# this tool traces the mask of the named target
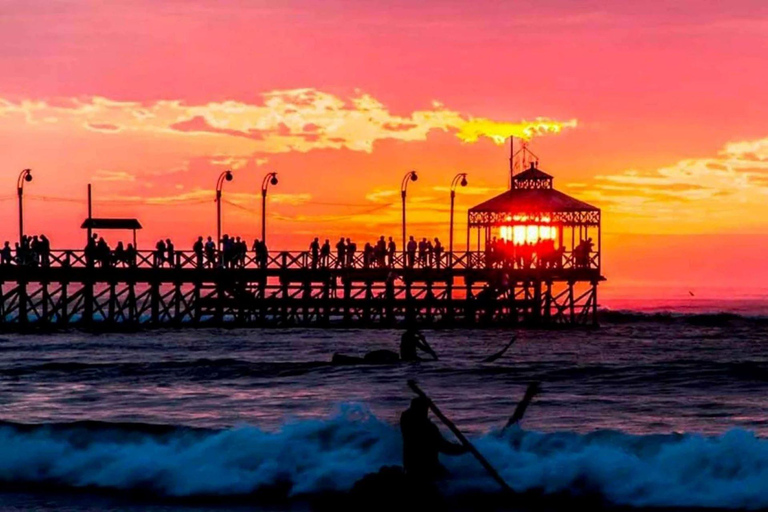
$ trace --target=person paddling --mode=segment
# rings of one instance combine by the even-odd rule
[[[463,445],[450,442],[443,437],[438,428],[428,417],[429,403],[425,398],[419,396],[412,399],[410,407],[401,414],[400,426],[403,442],[403,465],[407,478],[424,483],[431,483],[438,479],[447,475],[447,470],[439,463],[439,454],[454,455],[460,455],[465,453],[469,450]]]
[[[418,330],[414,328],[408,328],[403,334],[401,338],[400,351],[400,359],[403,361],[420,361],[421,359],[418,354],[419,349],[420,350],[431,356],[434,360],[438,359],[437,355],[431,347],[422,333]]]

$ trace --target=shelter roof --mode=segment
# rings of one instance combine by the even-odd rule
[[[471,208],[469,212],[498,212],[514,214],[533,213],[591,211],[598,211],[600,209],[554,189],[512,189]],[[535,169],[534,171],[544,173]]]
[[[549,180],[553,179],[553,176],[547,173],[536,168],[532,162],[531,167],[513,177],[513,180],[517,181],[536,180]]]
[[[87,218],[80,227],[83,229],[116,230],[133,230],[142,229],[142,226],[138,220],[134,218]]]

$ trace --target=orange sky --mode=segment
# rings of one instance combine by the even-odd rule
[[[94,183],[97,216],[138,216],[145,226],[139,242],[148,247],[159,237],[173,236],[178,246],[215,231],[214,184],[219,173],[231,167],[236,178],[225,186],[224,231],[254,238],[260,227],[258,187],[265,172],[278,171],[281,181],[271,192],[268,218],[271,249],[304,249],[313,233],[330,238],[348,234],[362,241],[383,234],[399,234],[399,179],[412,168],[421,178],[409,187],[409,224],[414,235],[447,237],[448,187],[455,172],[469,172],[470,186],[458,192],[458,219],[465,219],[465,209],[505,189],[508,148],[496,144],[490,136],[533,135],[531,147],[559,189],[603,208],[606,286],[609,296],[633,293],[634,286],[664,286],[673,291],[738,287],[760,292],[768,287],[768,275],[762,257],[768,249],[768,114],[765,100],[768,6],[762,1],[582,2],[543,0],[533,2],[461,1],[187,1],[155,2],[15,2],[3,4],[0,19],[0,133],[3,161],[0,177],[0,212],[6,220],[1,235],[12,241],[17,236],[14,182],[21,168],[32,167],[35,180],[26,187],[26,231],[48,233],[56,246],[82,246],[86,183]]]

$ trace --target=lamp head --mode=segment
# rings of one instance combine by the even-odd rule
[[[25,181],[30,182],[31,182],[33,178],[31,174],[29,173],[28,172],[25,176]]]
[[[231,171],[232,170],[227,170],[225,174],[225,177],[226,181],[232,181],[233,179],[233,175]]]
[[[278,174],[274,173],[271,178],[270,183],[272,185],[277,185],[278,183],[277,175]]]
[[[461,180],[460,184],[462,187],[466,187],[468,183],[466,176],[467,175],[464,175]]]
[[[415,181],[414,182],[418,180],[418,176],[416,172],[417,171],[411,171],[410,176],[411,181]]]

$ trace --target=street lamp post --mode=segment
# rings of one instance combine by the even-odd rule
[[[221,174],[218,178],[216,186],[217,219],[217,247],[221,250],[221,212],[222,192],[222,188],[225,181],[232,181],[233,177],[231,170],[227,170]]]
[[[24,235],[23,218],[23,189],[24,183],[32,181],[31,169],[24,169],[20,174],[17,181],[18,206],[19,214],[19,243],[21,244]]]
[[[266,204],[267,192],[269,185],[273,185],[273,186],[278,184],[277,173],[275,172],[269,172],[263,179],[261,188],[262,200],[262,243],[266,245]]]
[[[454,225],[454,206],[455,202],[456,188],[459,184],[464,188],[467,184],[467,173],[458,173],[453,179],[451,183],[450,194],[450,222],[449,245],[449,266],[452,266],[453,260]]]
[[[405,175],[401,183],[402,214],[402,250],[405,251],[406,249],[406,196],[407,186],[410,181],[417,181],[418,177],[416,171],[412,170]]]

